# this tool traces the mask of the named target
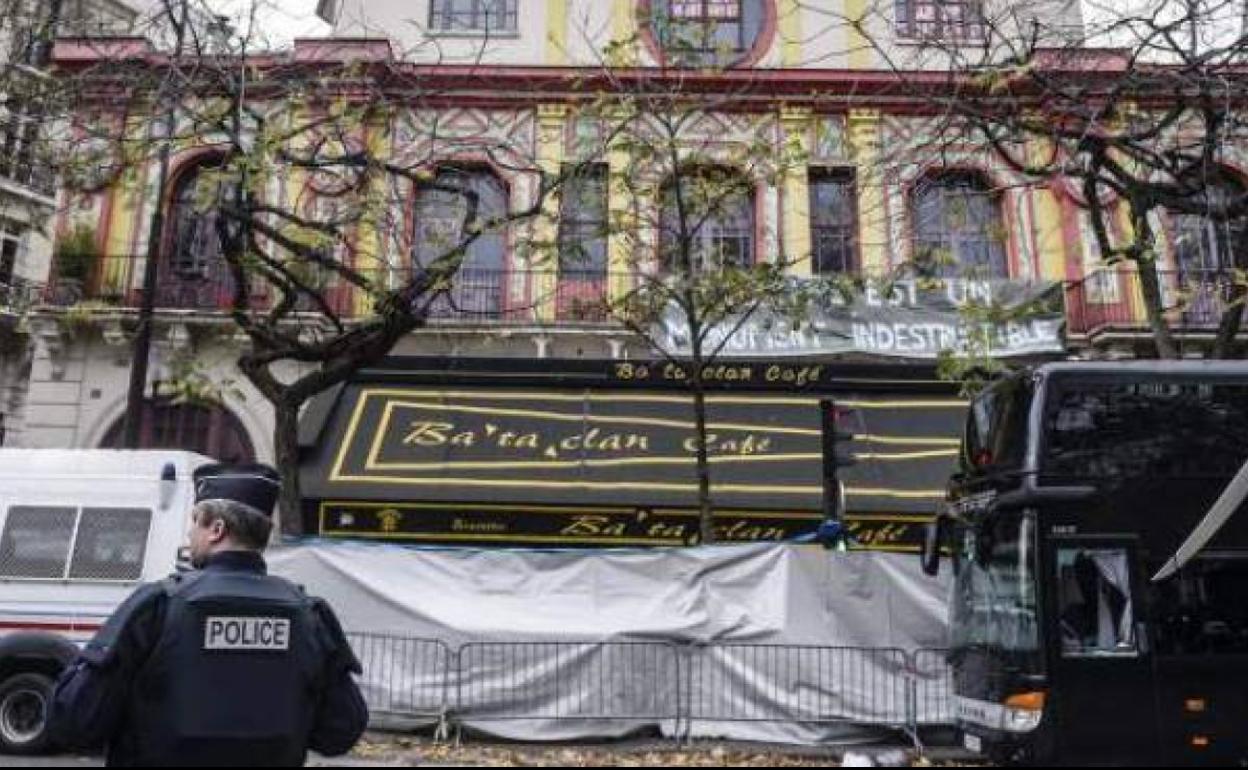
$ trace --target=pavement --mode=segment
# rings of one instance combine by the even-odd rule
[[[403,745],[385,756],[341,756],[334,758],[311,755],[307,762],[308,768],[477,768],[504,766],[757,766],[762,769],[780,766],[837,766],[843,754],[866,755],[895,766],[903,754],[905,765],[983,765],[983,761],[959,749],[930,747],[920,761],[896,745],[830,746],[793,746],[729,743],[700,744],[686,748],[670,743],[643,745],[485,744],[443,745],[435,751],[432,744],[409,744]],[[95,756],[60,754],[47,756],[0,756],[0,768],[101,768],[105,760]],[[437,761],[428,761],[430,753],[439,756]],[[603,761],[604,756],[612,756],[619,761]]]
[[[688,746],[657,739],[638,739],[599,743],[535,743],[467,741],[460,743],[435,742],[419,735],[372,732],[365,737],[350,756],[333,758],[310,755],[307,767],[371,767],[628,766],[698,767],[705,766],[806,767],[839,765],[843,755],[853,753],[852,764],[860,766],[864,756],[884,766],[915,765],[984,764],[983,759],[951,746],[928,747],[920,759],[908,746],[897,744],[803,746],[745,742],[699,741]],[[63,754],[38,757],[0,756],[0,767],[102,767],[103,758]]]
[[[61,754],[35,757],[0,756],[0,767],[104,767],[103,757],[89,757]],[[312,756],[305,766],[310,767],[392,767],[411,766],[404,763],[392,761],[374,760],[352,757],[330,758]],[[420,763],[424,767],[468,767],[473,765],[457,765]]]

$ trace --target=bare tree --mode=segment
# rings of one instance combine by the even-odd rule
[[[663,63],[645,71],[626,66],[638,59],[637,38],[615,41],[604,49],[596,99],[581,106],[578,119],[611,129],[594,133],[607,137],[591,154],[618,160],[605,178],[614,207],[600,220],[613,271],[603,305],[606,316],[622,324],[650,348],[688,390],[692,400],[700,543],[715,542],[706,392],[716,381],[709,373],[736,333],[763,307],[786,314],[804,295],[786,276],[801,255],[782,254],[773,228],[756,222],[755,197],[783,184],[786,175],[805,171],[805,152],[787,136],[778,108],[741,109],[760,88],[748,80],[715,92],[700,91],[689,79],[690,68],[696,65],[700,76],[725,69],[719,61],[708,61],[705,41],[666,39]],[[577,244],[561,242],[562,261],[575,269]]]
[[[177,0],[165,0],[164,16],[183,25],[183,48],[172,55],[127,44],[63,43],[60,74],[46,98],[65,109],[65,128],[49,143],[49,158],[63,156],[63,178],[78,193],[108,188],[169,152],[203,152],[209,157],[194,180],[194,221],[177,223],[225,266],[230,289],[229,316],[248,341],[237,366],[274,407],[276,462],[283,476],[283,530],[296,533],[300,528],[297,439],[298,413],[310,398],[384,357],[403,336],[425,324],[435,304],[455,305],[455,280],[480,239],[542,216],[551,197],[577,165],[552,173],[535,161],[536,129],[531,108],[502,115],[503,128],[472,132],[449,124],[438,107],[444,94],[435,67],[412,66],[390,55],[389,48],[324,42],[325,54],[305,57],[267,51],[245,33],[223,34],[211,14],[180,14]],[[511,205],[488,207],[471,172],[488,167],[511,175]],[[439,199],[438,228],[416,227],[409,215],[409,201]],[[154,244],[151,259],[162,258]]]
[[[959,3],[956,20],[936,5],[937,17],[914,22],[917,44],[900,53],[863,18],[845,19],[864,33],[880,59],[895,72],[903,93],[926,100],[935,149],[970,143],[988,148],[994,158],[1030,181],[1064,186],[1087,216],[1101,259],[1107,264],[1128,263],[1137,269],[1149,326],[1159,357],[1175,357],[1180,353],[1166,313],[1183,305],[1185,293],[1214,291],[1223,309],[1213,355],[1230,356],[1243,314],[1247,243],[1248,189],[1232,173],[1244,150],[1248,38],[1241,23],[1242,3],[1237,0],[1142,0],[1120,4],[1096,0],[1085,4],[1085,24],[1073,26],[1062,13],[1037,13],[1036,7],[1053,5],[1010,2]],[[1199,222],[1204,232],[1191,234],[1217,269],[1212,288],[1206,275],[1197,286],[1164,286],[1158,272],[1168,220],[1185,221]],[[877,4],[872,12],[882,19],[892,12]]]

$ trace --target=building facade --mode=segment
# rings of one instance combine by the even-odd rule
[[[0,65],[4,72],[0,95],[0,441],[23,433],[23,405],[29,376],[30,354],[27,336],[18,330],[20,319],[37,300],[51,266],[57,183],[41,155],[40,141],[43,121],[38,104],[27,98],[27,86],[44,77],[51,53],[50,35],[111,36],[130,33],[139,15],[136,9],[119,0],[7,0],[0,4]]]
[[[975,45],[988,10],[972,1],[902,0],[871,7],[872,0],[803,3],[796,0],[420,0],[408,3],[325,0],[319,11],[335,28],[331,38],[297,41],[286,61],[355,60],[418,71],[437,102],[414,104],[386,132],[392,153],[424,153],[430,174],[456,173],[479,193],[482,207],[497,214],[523,208],[534,193],[521,168],[457,156],[456,144],[484,138],[550,170],[576,159],[601,126],[583,117],[586,82],[609,72],[654,73],[695,82],[700,95],[733,105],[705,111],[686,128],[689,140],[730,164],[734,149],[760,140],[800,149],[801,167],[750,178],[737,208],[712,222],[715,244],[752,263],[785,259],[793,276],[880,275],[934,250],[992,280],[1060,283],[1065,315],[1065,348],[1048,355],[1131,355],[1147,333],[1137,280],[1130,269],[1102,265],[1076,191],[1060,183],[1035,183],[1010,169],[983,146],[936,141],[930,104],[905,83],[930,75],[933,89],[944,83],[941,60],[920,42],[939,37]],[[156,336],[151,360],[145,444],[193,449],[228,459],[272,459],[272,410],[233,366],[243,340],[228,320],[230,280],[214,243],[212,213],[193,203],[196,176],[212,170],[213,152],[197,146],[173,154],[168,196],[158,201],[153,163],[94,194],[61,196],[53,227],[64,241],[86,231],[92,268],[77,281],[62,268],[23,262],[26,277],[45,284],[13,345],[30,352],[19,399],[10,395],[7,446],[109,447],[119,444],[131,351],[128,324],[138,304],[152,217],[162,209]],[[395,355],[434,358],[648,360],[653,352],[625,327],[583,310],[638,268],[635,240],[599,232],[602,217],[634,205],[611,180],[636,166],[626,152],[603,153],[600,178],[591,175],[561,197],[552,222],[513,228],[474,244],[450,302],[435,309],[433,322],[399,342]],[[1171,316],[1177,330],[1197,339],[1217,326],[1217,288],[1199,277],[1240,266],[1244,228],[1176,216],[1163,224],[1162,285],[1189,297]],[[373,239],[372,256],[392,269],[420,262],[422,244],[443,224],[441,202],[433,196],[408,202]],[[184,376],[189,361],[218,403],[182,403],[162,395],[162,384]],[[1061,1],[1026,4],[1050,29],[1079,24],[1078,4]],[[524,244],[537,238],[575,244],[580,257],[537,260]],[[871,360],[872,351],[807,355],[813,363]],[[363,305],[344,288],[331,296],[348,314]],[[877,350],[876,360],[906,360],[905,349]],[[1240,185],[1239,169],[1228,164],[1225,184]]]

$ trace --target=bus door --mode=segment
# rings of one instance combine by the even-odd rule
[[[1150,641],[1142,615],[1139,566],[1136,539],[1128,537],[1071,536],[1050,538],[1046,553],[1050,574],[1046,637],[1052,656],[1049,715],[1055,720],[1058,754],[1080,763],[1139,761],[1145,763],[1156,761],[1158,748]]]

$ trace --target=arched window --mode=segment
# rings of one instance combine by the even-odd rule
[[[142,428],[139,437],[139,449],[177,449],[197,452],[225,462],[253,462],[256,455],[247,433],[237,418],[227,409],[219,405],[208,405],[175,403],[167,399],[156,399],[145,402]],[[101,443],[101,448],[122,448],[124,440],[124,416],[111,426]]]
[[[1006,278],[1008,273],[1004,228],[1001,219],[998,197],[981,175],[967,172],[943,172],[921,179],[912,192],[913,242],[916,262],[929,266],[936,274],[950,276],[973,273],[981,277]]]
[[[728,66],[739,62],[768,41],[762,40],[767,12],[775,13],[771,6],[772,0],[643,0],[643,12],[648,11],[646,28],[661,53],[669,63],[680,66]]]
[[[694,169],[684,169],[674,175],[662,189],[658,240],[660,263],[668,272],[712,269],[722,266],[749,266],[754,260],[755,228],[753,186],[749,181],[731,170],[717,167],[703,167]],[[682,246],[688,242],[688,253]]]
[[[420,267],[429,266],[460,244],[473,227],[485,225],[506,215],[508,208],[508,191],[506,185],[490,170],[468,167],[444,167],[437,172],[433,183],[418,191],[415,209],[412,253],[414,265]],[[506,266],[507,237],[505,229],[494,228],[481,233],[468,248],[447,302],[436,307],[436,312],[492,314],[502,310],[503,277]],[[465,220],[475,200],[476,210],[472,221]]]
[[[168,215],[167,262],[177,278],[208,277],[224,263],[223,250],[220,232],[221,214],[220,207],[227,199],[231,186],[221,171],[220,158],[197,166],[181,175],[175,185]]]
[[[221,226],[226,221],[222,209],[235,189],[232,181],[222,169],[222,159],[218,157],[198,164],[182,173],[174,182],[163,237],[164,255],[159,267],[159,278],[155,300],[158,307],[216,310],[228,307],[232,301],[234,284],[224,253]]]
[[[1180,270],[1185,273],[1209,272],[1248,267],[1248,217],[1228,218],[1195,214],[1177,214],[1173,219],[1175,261]],[[1241,180],[1226,171],[1217,171],[1209,181],[1199,184],[1200,195],[1204,195],[1211,213],[1220,213],[1226,206],[1240,203],[1248,191]]]

